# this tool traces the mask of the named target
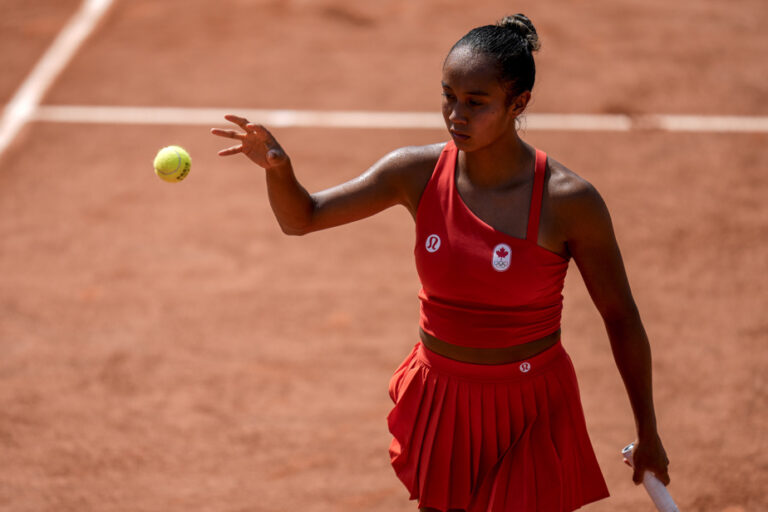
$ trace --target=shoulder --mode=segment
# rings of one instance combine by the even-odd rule
[[[548,175],[548,179],[546,183],[546,191],[552,200],[559,203],[567,204],[585,202],[590,202],[598,199],[600,196],[597,190],[591,183],[551,157],[548,157],[547,161]]]
[[[422,193],[428,182],[444,147],[446,143],[438,143],[421,146],[409,146],[396,149],[383,157],[366,173],[387,181],[390,185],[399,189],[402,201],[411,212],[415,212]]]
[[[590,228],[601,229],[610,224],[610,216],[604,200],[594,185],[553,158],[548,157],[548,177],[546,184],[545,196],[553,214],[557,219],[558,223],[566,234],[573,234]]]
[[[553,206],[558,209],[576,209],[604,207],[604,202],[599,192],[591,183],[551,157],[548,157],[548,169],[549,173],[545,191]]]
[[[415,172],[427,170],[431,173],[434,168],[446,143],[438,143],[421,146],[408,146],[399,148],[389,153],[380,159],[377,165],[391,172]]]

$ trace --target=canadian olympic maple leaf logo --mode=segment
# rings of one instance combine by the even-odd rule
[[[492,263],[493,267],[496,271],[503,272],[510,268],[511,258],[511,248],[506,244],[501,243],[495,246],[492,253]]]

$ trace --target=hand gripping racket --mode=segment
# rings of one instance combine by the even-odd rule
[[[679,512],[679,509],[673,500],[666,487],[652,472],[646,471],[643,475],[643,484],[646,490],[658,511],[663,512]],[[621,453],[626,461],[633,467],[633,456],[634,442],[624,448]]]

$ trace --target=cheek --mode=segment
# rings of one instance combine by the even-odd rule
[[[444,95],[441,98],[441,109],[444,114],[450,114],[456,108],[457,104],[457,100],[455,99],[449,98]]]
[[[509,126],[510,122],[513,122],[514,118],[509,116],[507,111],[502,108],[497,108],[487,114],[490,122],[498,126],[505,127]]]
[[[447,120],[451,112],[451,107],[444,99],[441,104],[441,109],[443,117]]]
[[[499,135],[508,131],[510,127],[510,121],[503,111],[499,110],[485,111],[482,115],[478,115],[472,119],[472,123],[478,134],[483,134],[484,137],[495,138]]]
[[[501,112],[495,109],[490,109],[478,112],[474,119],[475,123],[479,126],[481,125],[489,128],[503,124],[503,117],[501,114]]]

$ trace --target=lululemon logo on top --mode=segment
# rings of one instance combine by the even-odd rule
[[[522,373],[526,373],[530,371],[531,367],[531,366],[529,362],[522,362],[524,363],[520,364],[519,368]]]
[[[431,253],[435,252],[439,249],[441,244],[441,240],[439,236],[435,234],[432,234],[427,237],[425,244],[426,250]]]
[[[493,249],[492,262],[493,268],[497,271],[501,272],[505,271],[509,268],[511,260],[511,249],[509,245],[503,243],[498,245]]]

